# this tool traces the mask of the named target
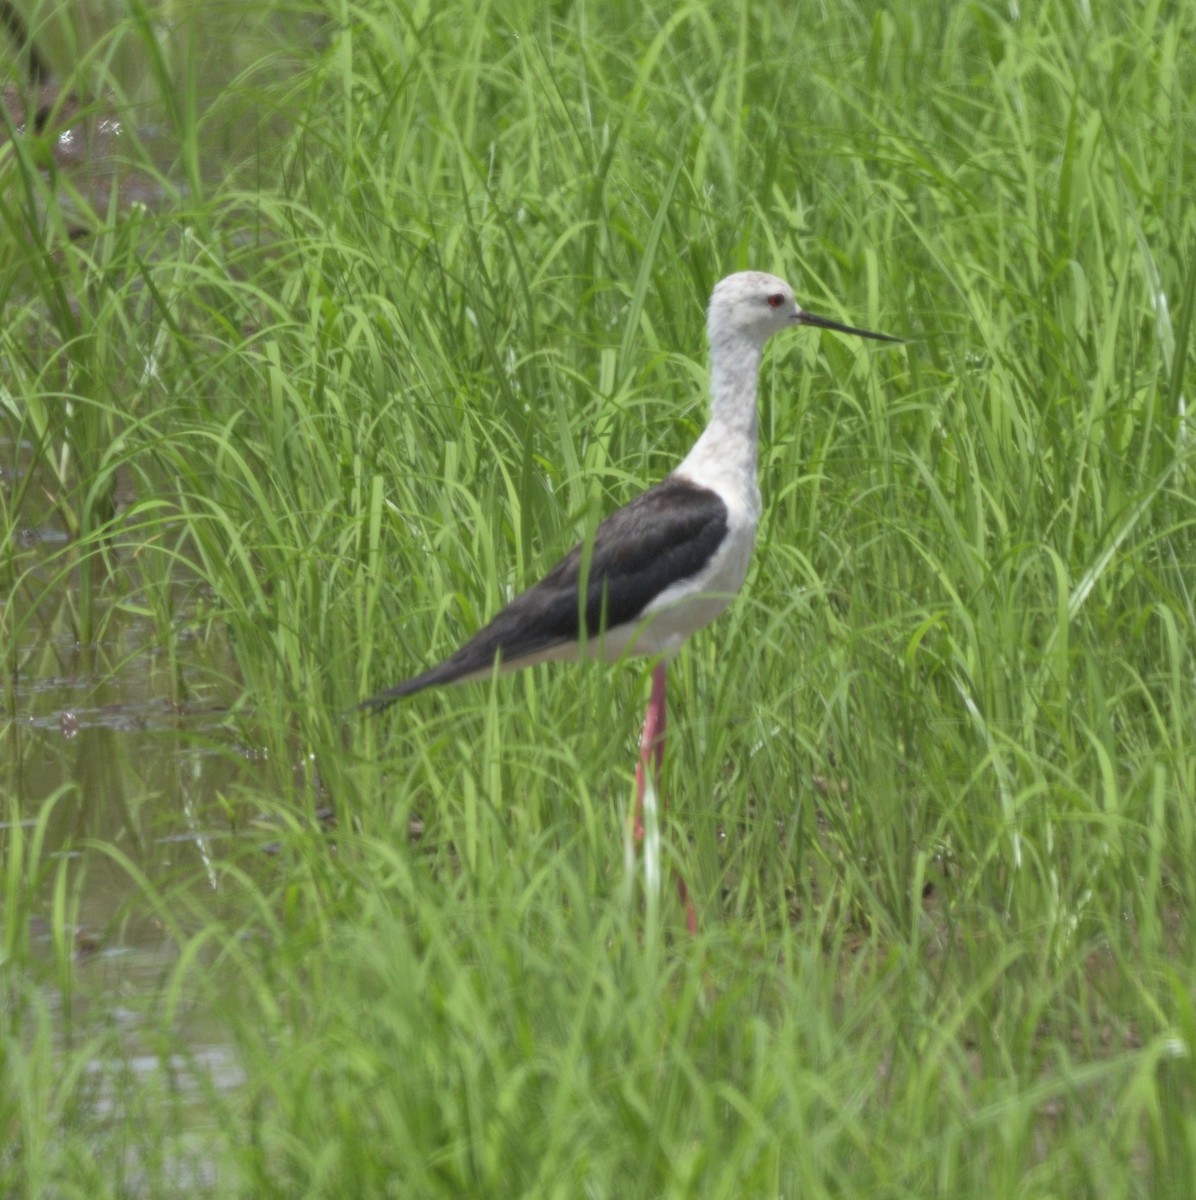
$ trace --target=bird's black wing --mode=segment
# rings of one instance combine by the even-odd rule
[[[726,505],[718,494],[679,476],[670,476],[606,518],[597,528],[589,560],[584,611],[586,636],[593,637],[608,629],[636,621],[653,599],[670,586],[698,574],[722,544],[729,523]],[[579,639],[579,593],[585,550],[584,542],[574,547],[542,580],[517,597],[446,661],[369,699],[361,706],[378,710],[403,697],[431,686],[449,683],[492,667],[497,655],[509,664]]]

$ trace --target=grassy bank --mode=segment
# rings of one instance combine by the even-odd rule
[[[1193,1193],[1196,885],[1192,392],[1195,2],[1100,12],[1065,4],[750,8],[511,5],[137,8],[85,42],[42,4],[48,52],[90,110],[122,122],[114,187],[56,165],[51,138],[0,144],[0,380],[5,684],[0,1189],[9,1195],[1185,1197]],[[733,610],[689,645],[673,674],[664,853],[684,870],[702,919],[696,940],[630,852],[625,829],[647,665],[558,667],[417,698],[376,721],[345,714],[356,700],[443,655],[613,507],[672,467],[705,422],[703,304],[719,276],[749,266],[784,274],[813,311],[908,338],[896,352],[802,331],[771,344],[761,378],[763,526],[752,575]],[[136,730],[95,713],[114,695]]]

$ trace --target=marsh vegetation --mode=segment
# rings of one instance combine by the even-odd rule
[[[1186,1197],[1196,1193],[1196,653],[1192,315],[1196,273],[1196,3],[809,5],[138,3],[17,5],[55,78],[49,107],[11,46],[0,151],[0,796],[0,1192],[11,1196]],[[691,939],[669,894],[649,889],[625,833],[646,664],[559,666],[416,698],[376,721],[348,714],[355,701],[444,654],[611,509],[671,469],[706,420],[703,304],[718,276],[747,266],[785,275],[813,310],[909,338],[899,353],[800,332],[771,345],[761,379],[762,536],[744,594],[673,670],[664,851],[682,867],[702,920]],[[63,130],[94,139],[78,160],[63,156]]]

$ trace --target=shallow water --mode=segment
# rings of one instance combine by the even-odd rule
[[[222,883],[216,863],[239,832],[230,825],[228,799],[254,780],[258,754],[244,744],[226,706],[236,691],[237,670],[218,623],[195,621],[197,609],[212,606],[201,584],[181,571],[170,581],[173,636],[163,648],[160,612],[154,613],[139,580],[136,545],[114,545],[115,571],[108,577],[74,555],[71,528],[54,501],[60,487],[46,460],[70,452],[69,441],[43,455],[27,439],[30,426],[0,377],[0,648],[4,665],[0,741],[0,865],[41,836],[41,858],[24,869],[37,888],[20,899],[29,958],[17,962],[70,1043],[97,1031],[110,1050],[90,1061],[92,1114],[99,1123],[121,1116],[128,1090],[169,1076],[172,1095],[186,1103],[188,1091],[235,1089],[243,1077],[223,1031],[197,1007],[179,1009],[172,1034],[186,1057],[162,1057],[153,1005],[177,960],[177,942],[136,888],[133,872],[183,898],[189,890],[219,899]],[[88,100],[51,84],[4,90],[2,100],[11,123],[66,216],[70,237],[87,239],[104,222],[141,205],[153,211],[187,190],[183,179],[169,177],[178,154],[148,105],[136,131],[123,124],[103,88]],[[234,51],[218,56],[220,14],[212,9],[210,36],[191,31],[207,52],[203,93],[215,96],[261,51],[271,28],[238,32]],[[125,95],[147,94],[149,63],[132,58],[117,69]],[[182,1188],[210,1186],[207,1168],[180,1147],[177,1179]],[[229,170],[228,134],[216,135],[201,169],[215,179]],[[8,202],[43,204],[21,190],[18,171],[0,178]],[[128,479],[119,479],[112,501],[117,513],[137,498]],[[129,166],[139,153],[150,157],[152,169]],[[269,150],[270,138],[259,129],[255,151]],[[54,887],[66,870],[66,904]],[[36,360],[38,347],[25,344],[20,353]]]
[[[53,490],[35,474],[28,511],[34,521],[15,532],[12,559],[18,585],[0,593],[0,618],[5,664],[5,703],[0,734],[0,865],[22,843],[27,877],[41,880],[21,901],[29,954],[12,960],[50,1015],[67,1064],[72,1049],[97,1039],[75,1097],[100,1139],[136,1129],[147,1096],[166,1096],[184,1131],[150,1179],[132,1149],[124,1153],[129,1194],[153,1194],[164,1176],[179,1193],[209,1191],[217,1184],[203,1134],[212,1121],[211,1094],[236,1090],[245,1079],[226,1029],[203,1004],[180,1004],[162,1041],[161,989],[179,963],[179,943],[132,877],[138,872],[154,886],[164,886],[185,911],[171,914],[187,933],[186,897],[202,898],[204,911],[221,911],[223,885],[218,865],[231,849],[244,862],[245,845],[227,817],[226,799],[253,782],[257,755],[240,744],[214,679],[235,679],[235,667],[218,634],[201,637],[190,628],[193,604],[180,603],[173,655],[165,655],[153,621],[137,604],[135,562],[123,563],[120,601],[105,605],[100,635],[91,645],[78,642],[75,617],[80,569],[62,570],[73,554],[72,542],[48,506],[35,501]],[[29,467],[29,452],[8,446],[14,479]],[[180,595],[203,598],[196,581],[180,580]],[[32,840],[43,838],[38,864],[28,863]],[[64,877],[66,901],[55,893]]]
[[[26,512],[33,522],[16,528],[10,561],[16,581],[0,598],[0,627],[4,630],[6,720],[0,729],[1,775],[10,807],[28,824],[52,801],[46,824],[49,853],[67,853],[87,839],[116,845],[153,878],[184,866],[205,868],[212,838],[228,836],[228,825],[214,822],[217,802],[252,771],[253,752],[239,748],[212,678],[236,676],[232,659],[218,634],[199,635],[190,627],[191,605],[205,595],[197,581],[179,578],[175,643],[169,656],[163,652],[155,623],[137,596],[137,565],[125,548],[113,551],[121,563],[120,596],[105,598],[99,636],[87,645],[78,640],[78,590],[85,565],[72,565],[71,540],[46,498],[53,494],[52,481],[31,464],[31,447],[0,443],[17,465],[8,474],[13,482],[32,470]],[[128,879],[109,880],[110,872],[89,870],[81,920],[97,936],[109,925],[128,889]]]

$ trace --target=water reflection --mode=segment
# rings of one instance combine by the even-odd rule
[[[198,892],[218,899],[221,883],[216,865],[234,836],[224,803],[253,782],[254,756],[240,750],[221,695],[220,681],[236,678],[232,658],[219,635],[201,636],[190,629],[194,605],[182,601],[175,610],[175,644],[167,654],[154,620],[138,602],[137,561],[122,562],[121,597],[105,607],[101,638],[90,645],[79,642],[76,604],[79,580],[89,566],[72,562],[75,549],[46,498],[52,490],[15,446],[11,480],[27,479],[31,520],[10,533],[11,586],[0,594],[0,626],[5,636],[6,714],[0,718],[0,785],[8,802],[0,826],[0,850],[8,852],[17,825],[27,852],[37,829],[41,861],[27,864],[26,876],[41,883],[26,897],[29,962],[44,1002],[73,1041],[106,1030],[115,1037],[111,1059],[91,1064],[99,1078],[168,1072],[176,1098],[187,1095],[190,1074],[206,1074],[205,1089],[235,1087],[242,1077],[214,1022],[200,1010],[178,1012],[174,1033],[188,1049],[189,1064],[164,1063],[153,1051],[159,1018],[154,1001],[178,961],[179,943],[146,902],[126,865],[92,845],[112,846],[147,881],[179,898]],[[106,1083],[92,1099],[94,1115],[103,1116],[117,1092]],[[64,906],[54,892],[63,863],[69,868],[69,902]],[[198,580],[178,579],[180,595],[202,596]]]
[[[262,104],[270,82],[307,64],[324,24],[292,15],[232,14],[222,6],[190,6],[170,28],[111,23],[124,6],[61,5],[83,65],[49,61],[32,42],[22,48],[25,83],[6,81],[0,95],[0,190],[10,216],[7,231],[51,231],[21,259],[21,237],[14,238],[0,347],[0,647],[4,666],[0,730],[0,865],[27,890],[17,897],[20,958],[6,962],[38,995],[70,1042],[96,1034],[104,1048],[87,1066],[95,1079],[90,1116],[136,1120],[130,1098],[159,1090],[184,1097],[236,1088],[244,1080],[218,1015],[199,1005],[176,1012],[171,1053],[163,1053],[157,1000],[179,957],[179,941],[132,878],[137,873],[185,910],[187,896],[203,893],[205,912],[221,912],[221,862],[232,838],[228,799],[252,788],[259,766],[239,742],[226,706],[239,674],[218,623],[197,622],[196,612],[212,599],[176,553],[168,579],[146,577],[135,530],[121,532],[119,516],[139,499],[126,472],[111,470],[112,491],[79,520],[74,496],[88,492],[125,414],[118,401],[111,424],[97,427],[87,372],[77,379],[64,346],[93,335],[77,272],[52,278],[73,252],[101,264],[121,236],[141,247],[134,211],[149,207],[169,228],[172,204],[197,185],[229,179],[251,158],[254,180],[274,177],[267,160],[286,127],[285,103]],[[184,63],[192,96],[154,96],[159,83]],[[181,1152],[173,1166],[180,1183],[211,1185],[201,1158],[193,1169]],[[86,542],[80,530],[112,527],[111,543]],[[169,495],[170,479],[139,481]],[[20,46],[27,33],[9,24],[10,40]],[[54,66],[71,77],[65,86],[50,78]],[[105,384],[122,401],[122,383],[106,377]],[[277,870],[277,860],[258,854],[265,872]],[[126,370],[118,352],[104,369]],[[99,269],[86,280],[98,288],[105,281]],[[63,229],[77,246],[61,246]],[[19,8],[0,4],[0,18]]]

